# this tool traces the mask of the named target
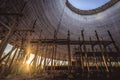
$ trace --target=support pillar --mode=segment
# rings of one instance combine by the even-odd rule
[[[89,73],[89,66],[87,58],[87,51],[86,47],[84,43],[85,41],[84,34],[84,30],[82,30],[81,33],[82,38],[83,42],[83,47],[85,55],[84,59],[85,57],[85,62],[87,59],[86,66]]]
[[[104,49],[103,51],[102,46],[103,45],[99,44],[100,49],[102,53],[101,53],[103,61],[104,64],[107,72],[109,72],[108,65],[107,67],[106,59],[104,55]],[[101,42],[98,35],[97,31],[95,31],[95,34],[98,41],[98,42],[102,43]]]
[[[93,57],[95,62],[97,71],[99,72],[99,69],[97,61],[96,55],[97,54],[93,53]],[[90,36],[91,48],[92,52],[95,52],[94,47],[93,43],[92,45],[92,40]]]
[[[71,66],[72,68],[71,59],[71,55],[70,42],[70,32],[68,30],[68,38],[67,36],[68,43],[67,48],[68,46],[68,68],[71,73]]]

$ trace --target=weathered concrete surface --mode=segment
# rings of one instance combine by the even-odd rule
[[[26,23],[27,25],[28,24],[37,18],[36,31],[40,31],[38,30],[43,29],[44,31],[43,33],[48,36],[49,34],[52,39],[54,31],[58,26],[58,25],[60,26],[59,33],[59,37],[63,37],[65,38],[67,34],[67,30],[69,29],[71,31],[72,35],[71,37],[74,38],[78,37],[80,35],[80,31],[83,29],[85,29],[88,36],[93,36],[94,30],[96,30],[102,35],[106,37],[107,36],[107,32],[105,31],[109,30],[113,33],[114,37],[115,38],[119,38],[120,30],[120,13],[119,15],[120,9],[120,2],[117,3],[113,6],[104,11],[97,14],[91,15],[79,15],[71,11],[65,4],[66,0],[46,0],[44,1],[40,0],[37,0],[29,2],[24,10],[25,16],[25,18],[22,18],[20,26],[25,26]],[[25,21],[25,24],[24,24],[22,23]],[[118,39],[117,41],[119,41]]]

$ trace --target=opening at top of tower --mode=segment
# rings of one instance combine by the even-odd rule
[[[104,5],[110,1],[111,0],[68,0],[69,2],[70,3],[75,7],[78,9],[83,10],[92,10],[100,7]]]

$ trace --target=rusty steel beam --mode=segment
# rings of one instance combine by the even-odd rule
[[[119,53],[120,55],[120,51],[117,45],[114,40],[110,31],[108,31],[109,36],[111,40],[112,41],[115,48]]]
[[[105,53],[104,56],[107,56],[108,55],[112,57],[112,56],[116,57],[120,57],[119,56],[117,52],[104,52]],[[97,57],[103,56],[101,54],[102,52],[87,52],[87,55],[92,57],[94,53],[96,56]],[[74,56],[75,55],[78,55],[78,57],[81,53],[84,57],[85,56],[85,52],[75,52]]]
[[[82,30],[81,33],[82,38],[83,42],[83,48],[85,55],[84,57],[86,60],[85,59],[86,63],[85,61],[87,68],[88,73],[90,71],[88,59],[87,61],[88,57],[87,59],[87,49],[85,43],[84,45],[85,39],[84,34],[84,30]],[[82,54],[82,56],[83,56],[83,55]]]
[[[54,42],[54,39],[35,39],[31,40],[31,43],[38,43],[39,41],[44,44],[50,44],[54,43],[58,45],[67,45],[68,44],[68,40],[66,39],[56,39]],[[98,41],[84,41],[84,44],[87,45],[106,45],[104,46],[109,45],[113,43],[113,41],[100,41],[102,42]],[[70,45],[81,45],[79,44],[83,45],[83,41],[81,40],[82,41],[75,40],[71,40],[69,41]]]
[[[70,73],[71,71],[72,62],[71,59],[71,53],[70,40],[70,32],[68,30],[68,35],[67,40],[69,41],[67,41],[68,53],[68,67]]]
[[[109,72],[109,69],[107,64],[105,55],[104,50],[102,47],[102,46],[103,45],[99,44],[99,48],[100,48],[103,61],[104,64],[106,68],[106,71]],[[104,41],[99,39],[101,38],[99,36],[97,32],[97,31],[95,31],[95,35],[98,41],[100,41],[101,44],[101,41]]]

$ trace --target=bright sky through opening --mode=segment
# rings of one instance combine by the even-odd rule
[[[81,10],[90,10],[95,9],[99,7],[100,7],[110,1],[111,0],[68,0],[73,6]]]

